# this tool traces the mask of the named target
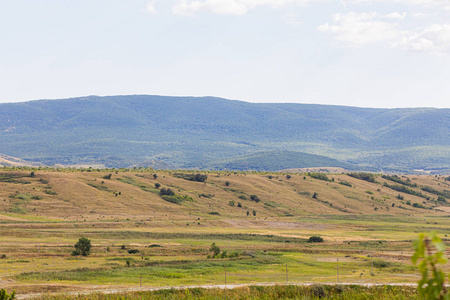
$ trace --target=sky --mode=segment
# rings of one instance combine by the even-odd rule
[[[106,0],[0,0],[0,102],[16,102],[41,99],[57,99],[93,95],[100,96],[138,94],[177,96],[213,96],[252,102],[271,103],[286,102],[393,108],[398,107],[450,107],[450,0]]]

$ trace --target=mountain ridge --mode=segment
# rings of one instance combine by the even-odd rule
[[[196,167],[212,162],[268,151],[293,151],[325,156],[344,162],[377,169],[385,168],[400,171],[428,168],[450,169],[450,155],[441,152],[449,153],[450,109],[436,108],[420,108],[390,109],[290,103],[252,103],[215,97],[179,97],[136,95],[126,96],[92,96],[55,100],[39,100],[15,103],[0,104],[0,153],[48,164],[80,164],[104,162],[106,167],[122,167],[149,161],[158,161],[173,168]],[[408,158],[385,159],[396,153],[407,153]],[[376,163],[380,157],[384,159],[382,164]]]

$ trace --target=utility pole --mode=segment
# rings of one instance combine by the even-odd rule
[[[370,258],[371,256],[371,273],[373,273],[373,255],[371,254]]]
[[[337,283],[339,283],[339,260],[337,257]]]
[[[288,273],[288,265],[286,262],[286,282],[289,282]]]

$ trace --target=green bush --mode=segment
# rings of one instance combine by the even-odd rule
[[[311,236],[308,240],[309,243],[318,243],[323,242],[323,238],[319,236]]]
[[[331,181],[326,174],[322,173],[308,173],[308,177],[309,176],[316,179],[327,181]]]
[[[74,245],[75,249],[72,253],[72,255],[77,255],[88,256],[90,253],[91,245],[91,241],[88,239],[83,237],[79,239],[78,242]]]
[[[376,179],[376,176],[374,174],[370,173],[347,173],[347,175],[358,179],[370,182],[375,183]]]
[[[15,291],[14,291],[10,294],[7,293],[5,289],[0,289],[0,300],[11,300],[15,299]]]
[[[260,200],[258,196],[256,195],[251,195],[250,198],[251,200],[257,202],[257,203],[261,201]]]

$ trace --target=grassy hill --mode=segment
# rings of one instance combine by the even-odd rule
[[[255,211],[258,219],[281,219],[294,220],[299,217],[322,215],[385,215],[438,214],[448,209],[446,201],[436,201],[440,194],[428,192],[433,190],[440,191],[450,202],[450,185],[443,177],[423,176],[410,176],[406,178],[417,185],[409,188],[418,192],[417,194],[405,194],[403,199],[398,199],[399,191],[386,186],[384,183],[400,185],[378,176],[374,183],[341,174],[329,175],[314,173],[306,174],[235,172],[212,172],[202,173],[208,177],[205,183],[184,179],[193,172],[161,171],[156,172],[142,169],[124,171],[98,170],[88,169],[81,171],[63,169],[60,171],[36,170],[31,178],[31,171],[14,171],[0,172],[0,180],[2,187],[0,194],[0,211],[15,214],[15,218],[30,217],[80,221],[101,219],[108,220],[129,218],[143,220],[193,220],[198,217],[232,224],[237,220],[248,220],[247,211]],[[180,199],[160,197],[161,188],[171,188]],[[432,188],[426,191],[420,189],[425,186]],[[252,200],[252,195],[258,198]]]
[[[442,176],[395,176],[358,173],[349,174],[254,172],[223,171],[219,172],[167,171],[144,169],[58,169],[9,167],[0,169],[0,285],[8,291],[16,290],[19,296],[30,294],[59,292],[116,291],[121,289],[224,284],[224,266],[228,284],[280,283],[336,283],[336,264],[338,258],[340,282],[365,284],[384,283],[415,283],[419,277],[417,270],[410,262],[412,243],[418,232],[435,230],[443,237],[450,229],[449,210],[450,178]],[[91,254],[85,257],[71,255],[75,243],[81,236],[92,240]],[[212,258],[211,247],[213,243],[220,248],[220,257]],[[323,242],[313,243],[308,240],[313,236],[323,237]],[[160,190],[166,190],[166,195],[160,196]],[[174,195],[168,195],[167,189],[173,190]]]
[[[419,108],[415,109],[376,109],[336,106],[293,104],[256,104],[211,97],[196,98],[135,95],[136,96],[87,97],[57,100],[46,100],[18,103],[0,104],[0,153],[51,165],[58,164],[70,165],[79,164],[103,165],[109,167],[126,167],[134,165],[143,165],[170,168],[201,168],[220,167],[217,162],[242,161],[243,157],[253,156],[252,160],[263,157],[256,153],[279,151],[281,157],[285,151],[301,152],[328,157],[342,162],[378,170],[411,171],[415,169],[440,170],[450,169],[449,140],[450,115],[448,109]],[[256,166],[268,170],[278,163],[272,160],[256,161]],[[237,163],[232,167],[249,165]],[[293,169],[298,166],[285,166]]]

